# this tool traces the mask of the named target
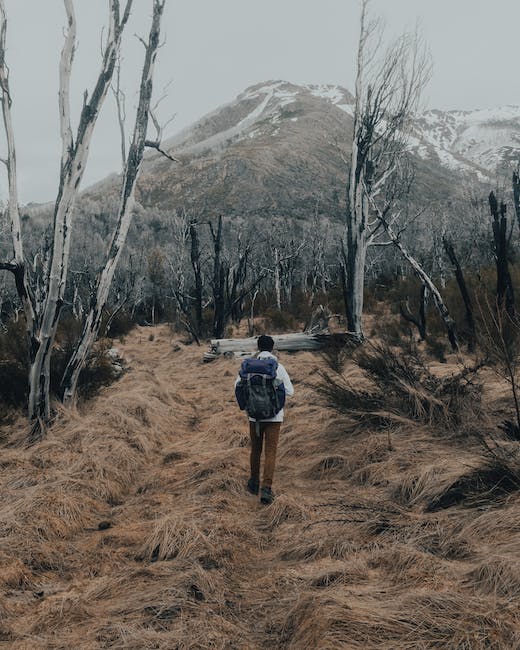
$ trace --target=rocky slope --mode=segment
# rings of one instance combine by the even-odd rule
[[[221,212],[230,216],[249,215],[306,218],[317,209],[333,218],[343,215],[346,176],[345,163],[352,126],[352,95],[344,88],[328,85],[297,85],[282,81],[271,81],[248,88],[234,100],[205,116],[167,141],[164,147],[182,161],[179,166],[157,156],[148,157],[140,185],[142,202],[149,206],[183,208],[197,215],[209,216]],[[453,195],[462,176],[469,174],[484,182],[494,180],[498,169],[516,162],[520,147],[520,108],[511,106],[488,110],[442,112],[434,110],[425,112],[416,119],[410,139],[410,152],[413,157],[417,176],[416,193],[433,200]]]
[[[281,81],[274,81],[250,87],[234,100],[205,116],[164,143],[164,147],[181,162],[176,164],[158,155],[147,156],[139,184],[139,201],[144,207],[162,210],[186,210],[191,216],[206,219],[221,213],[231,217],[271,217],[307,219],[316,214],[336,220],[343,219],[345,206],[346,162],[352,127],[352,95],[339,86],[321,85],[301,86]],[[426,145],[416,146],[413,152],[417,174],[416,193],[435,199],[452,195],[456,188],[453,170],[440,164],[439,159],[425,154]],[[114,189],[113,176],[89,190],[90,197],[104,195]]]

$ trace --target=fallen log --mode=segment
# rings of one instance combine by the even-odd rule
[[[272,336],[275,342],[275,350],[282,351],[290,351],[318,350],[328,347],[343,347],[349,344],[359,344],[359,338],[355,333],[347,332],[329,334],[321,333],[292,333]],[[210,350],[204,354],[204,361],[208,362],[213,360],[222,354],[229,354],[237,357],[250,355],[257,351],[257,336],[243,339],[215,339],[210,341]]]

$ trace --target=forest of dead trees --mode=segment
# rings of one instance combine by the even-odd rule
[[[2,257],[0,283],[1,371],[4,377],[25,374],[15,398],[3,396],[4,401],[21,403],[26,399],[33,438],[41,436],[51,417],[51,397],[73,405],[94,357],[96,339],[124,334],[134,323],[151,324],[166,320],[195,342],[227,336],[230,327],[245,322],[250,336],[262,328],[277,331],[315,329],[317,309],[324,319],[335,314],[341,326],[361,339],[372,334],[364,328],[362,315],[384,302],[420,340],[446,338],[453,351],[465,346],[473,352],[478,345],[477,322],[485,309],[505,310],[508,319],[516,324],[513,259],[518,233],[502,199],[483,185],[461,178],[459,191],[450,201],[432,203],[415,194],[413,162],[407,153],[407,129],[430,73],[430,61],[418,34],[403,34],[385,49],[377,64],[377,48],[381,41],[381,23],[368,15],[368,1],[362,2],[352,134],[345,144],[345,219],[337,222],[322,212],[318,195],[305,220],[246,218],[238,220],[217,214],[208,219],[175,206],[167,213],[141,207],[134,197],[145,146],[159,150],[162,130],[154,114],[152,98],[154,62],[158,52],[164,1],[155,0],[148,38],[142,40],[144,51],[137,110],[129,149],[122,147],[123,173],[116,198],[78,194],[98,111],[119,72],[121,40],[133,3],[111,0],[100,72],[92,91],[86,93],[76,134],[72,132],[69,97],[76,32],[73,1],[65,0],[67,24],[60,65],[60,118],[62,150],[60,182],[52,216],[39,208],[19,208],[15,148],[11,111],[15,109],[9,83],[10,72],[6,59],[7,23],[4,3],[0,1],[0,85],[7,150],[6,165],[9,190],[0,242]],[[516,171],[512,177],[512,201],[520,228],[520,183]],[[153,141],[148,134],[149,122],[157,128]],[[77,225],[72,246],[72,224]]]

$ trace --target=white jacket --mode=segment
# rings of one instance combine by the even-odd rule
[[[278,362],[277,373],[276,377],[283,382],[285,390],[286,396],[294,396],[294,388],[288,373],[283,365]],[[283,422],[284,412],[282,408],[273,418],[262,420],[264,422]],[[262,351],[257,354],[257,358],[261,359],[270,358],[277,358],[273,354],[267,351]],[[238,376],[235,382],[235,386],[240,380],[240,376]],[[249,418],[250,421],[255,422],[254,418]]]

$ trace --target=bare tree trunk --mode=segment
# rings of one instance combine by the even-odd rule
[[[346,286],[346,306],[347,326],[349,331],[354,332],[359,336],[363,337],[362,328],[362,320],[364,293],[365,263],[366,263],[367,244],[364,238],[362,224],[352,221],[347,234]]]
[[[385,190],[403,167],[400,163],[406,149],[406,134],[410,117],[416,108],[420,93],[429,75],[428,57],[422,50],[418,36],[402,35],[382,56],[379,63],[375,64],[381,44],[380,20],[369,20],[367,14],[369,0],[361,0],[360,34],[358,44],[352,143],[349,166],[346,234],[347,274],[346,283],[348,329],[359,337],[363,338],[362,325],[363,296],[367,250],[381,233],[381,225],[369,219],[368,203]],[[384,209],[385,214],[399,193],[403,193],[406,183],[394,183],[393,191],[386,192],[388,205]]]
[[[225,288],[227,272],[223,260],[222,262],[223,243],[222,216],[220,215],[218,220],[216,233],[210,222],[210,227],[214,248],[213,271],[213,305],[214,309],[213,322],[213,335],[219,338],[223,336],[225,323]]]
[[[128,0],[123,16],[120,20],[119,0],[110,0],[110,21],[107,41],[103,56],[102,68],[90,99],[85,98],[75,141],[72,133],[70,111],[70,84],[71,68],[75,50],[76,24],[72,0],[64,0],[67,15],[68,29],[60,63],[60,82],[59,97],[62,152],[59,189],[54,212],[54,238],[47,293],[42,315],[37,350],[29,374],[30,387],[29,404],[29,416],[33,423],[33,438],[42,433],[44,425],[50,419],[50,359],[64,296],[69,260],[73,209],[87,161],[92,134],[102,105],[109,89],[120,46],[123,29],[128,19],[132,0]]]
[[[519,171],[514,171],[512,179],[512,184],[514,203],[515,212],[519,229],[520,227],[520,180]]]
[[[128,19],[133,0],[128,0],[122,17],[120,13],[119,0],[109,0],[109,28],[106,47],[104,51],[102,68],[90,100],[85,96],[75,142],[72,133],[70,115],[70,78],[76,38],[76,22],[72,0],[64,0],[67,22],[67,30],[60,61],[59,105],[62,148],[59,188],[54,211],[54,236],[50,269],[38,284],[38,308],[28,276],[23,255],[21,234],[17,203],[15,150],[10,110],[11,104],[5,55],[6,20],[4,2],[0,3],[1,18],[0,77],[4,123],[8,145],[8,159],[6,163],[8,170],[10,193],[9,209],[15,257],[11,270],[15,275],[16,285],[25,311],[29,345],[29,390],[28,413],[32,424],[31,438],[40,436],[50,418],[50,359],[64,294],[68,268],[73,208],[88,157],[90,142],[100,109],[106,96],[125,24]]]
[[[0,80],[2,111],[3,120],[7,143],[7,159],[3,160],[7,170],[9,194],[8,209],[14,257],[11,262],[0,263],[0,269],[12,272],[14,277],[16,289],[22,305],[25,321],[29,368],[32,368],[39,343],[38,336],[39,315],[24,253],[18,202],[18,190],[15,142],[11,111],[12,101],[9,83],[9,69],[6,62],[6,48],[7,22],[4,1],[0,0]]]
[[[400,311],[401,315],[406,321],[410,322],[416,326],[418,330],[421,342],[426,339],[426,303],[427,289],[425,285],[421,285],[420,296],[419,314],[417,318],[411,311],[408,304],[408,297],[405,302],[400,304]]]
[[[275,247],[274,252],[274,270],[275,288],[276,309],[281,312],[281,289],[280,268],[280,264],[279,253],[278,248]]]
[[[194,274],[195,290],[195,327],[198,337],[201,337],[203,333],[203,284],[200,257],[200,245],[197,231],[193,222],[190,225],[191,251],[191,262]]]
[[[494,218],[492,223],[495,249],[495,256],[497,275],[497,303],[500,308],[505,304],[506,311],[511,319],[516,320],[513,284],[509,270],[509,259],[508,259],[510,240],[510,234],[507,233],[507,220],[506,213],[507,209],[506,204],[502,202],[499,209],[497,199],[492,191],[489,196],[489,203],[491,215]]]
[[[444,237],[443,240],[444,247],[452,265],[453,265],[456,279],[465,307],[465,315],[468,334],[468,352],[472,353],[475,351],[476,337],[472,303],[468,289],[465,280],[463,272],[451,241]]]
[[[348,330],[357,334],[362,337],[362,321],[364,280],[367,244],[366,219],[365,201],[363,195],[364,161],[360,159],[359,138],[363,91],[363,78],[366,40],[367,36],[366,20],[367,2],[363,0],[361,10],[360,35],[358,44],[357,67],[355,89],[355,96],[353,132],[348,189],[348,208],[346,238],[346,313]]]
[[[256,289],[253,294],[251,298],[250,311],[248,326],[248,330],[249,336],[253,336],[254,332],[254,310],[255,302],[259,291],[260,290]]]
[[[84,326],[82,334],[66,369],[62,381],[64,402],[69,405],[76,400],[78,379],[99,332],[103,310],[107,302],[111,284],[124,246],[132,218],[135,199],[135,186],[144,152],[153,84],[153,75],[160,34],[160,26],[165,0],[154,0],[152,21],[148,42],[145,46],[145,57],[141,79],[139,99],[132,141],[127,155],[118,210],[119,217],[110,244],[105,265],[98,279],[97,290]]]
[[[453,350],[458,350],[458,345],[455,324],[436,286],[428,275],[417,261],[404,247],[397,236],[393,231],[391,227],[384,217],[373,203],[379,219],[389,237],[393,243],[410,265],[423,284],[427,287],[433,298],[438,311],[446,327],[449,340]]]

